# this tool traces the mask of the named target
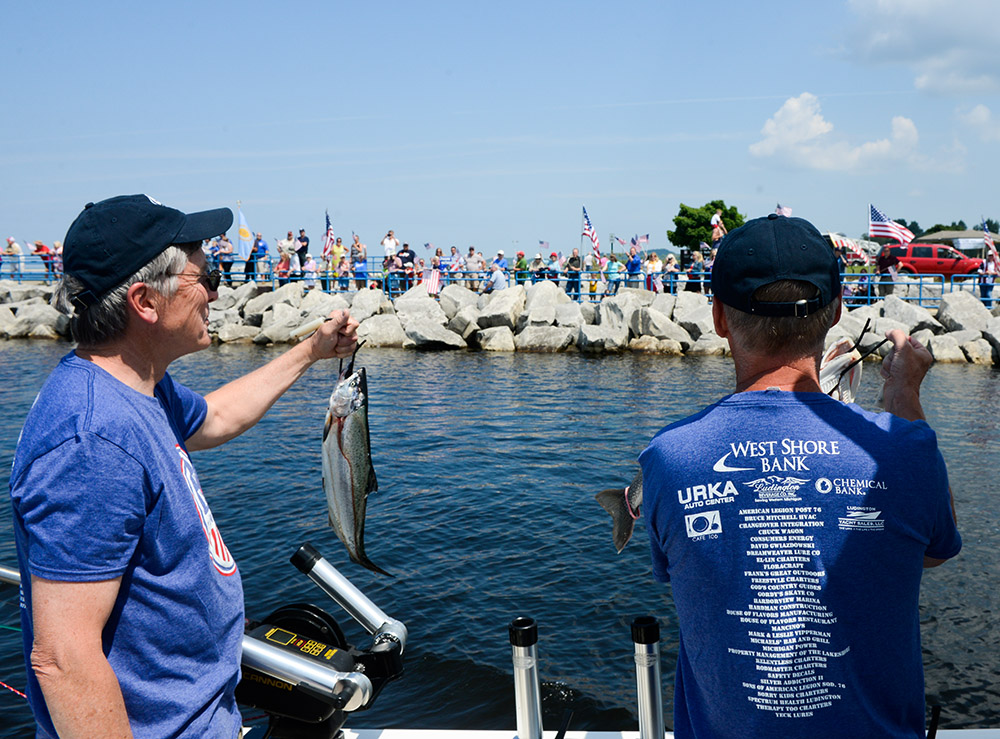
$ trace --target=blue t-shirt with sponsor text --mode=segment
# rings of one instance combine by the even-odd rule
[[[769,736],[789,738],[827,736],[923,737],[925,707],[918,602],[924,555],[944,560],[957,554],[962,544],[952,516],[946,469],[933,432],[925,422],[909,422],[887,413],[875,414],[820,394],[771,391],[737,393],[661,431],[639,457],[643,473],[643,509],[650,538],[654,576],[671,584],[678,615],[680,638],[675,691],[675,737]]]
[[[239,572],[212,516],[184,443],[203,423],[207,407],[203,398],[165,375],[151,398],[128,387],[94,364],[71,353],[55,368],[40,392],[22,428],[11,475],[14,529],[22,583],[21,615],[26,663],[32,646],[31,576],[57,581],[94,582],[122,577],[118,596],[103,634],[103,650],[120,683],[133,734],[138,737],[235,737],[242,725],[234,697],[244,625],[243,595]],[[28,669],[28,694],[40,736],[56,736],[42,694],[32,671]]]

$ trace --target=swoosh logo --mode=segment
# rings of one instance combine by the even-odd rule
[[[749,471],[756,470],[752,467],[730,467],[726,465],[726,460],[732,452],[728,452],[717,460],[712,469],[717,472],[726,472]]]

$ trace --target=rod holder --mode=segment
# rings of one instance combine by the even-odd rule
[[[664,724],[661,691],[661,675],[659,642],[660,630],[657,620],[651,616],[641,616],[633,620],[631,627],[631,634],[634,646],[640,739],[664,739]]]
[[[403,623],[388,616],[320,554],[308,541],[292,556],[291,561],[302,573],[306,575],[346,611],[372,635],[376,644],[388,639],[397,641],[400,645],[400,653],[404,651],[407,639],[407,629]]]
[[[512,651],[514,678],[517,739],[542,739],[541,699],[537,659],[537,625],[533,618],[517,617],[509,624],[509,635]]]

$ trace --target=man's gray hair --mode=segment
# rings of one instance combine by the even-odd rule
[[[184,244],[170,246],[130,277],[113,289],[96,303],[82,309],[74,306],[72,297],[87,288],[72,275],[66,274],[53,295],[52,306],[71,316],[70,326],[73,338],[81,347],[94,347],[121,338],[127,327],[128,316],[126,300],[128,291],[131,285],[142,282],[166,297],[171,297],[176,293],[178,286],[177,274],[185,268],[190,255],[200,248],[200,244]]]
[[[832,325],[839,301],[835,298],[826,306],[806,317],[770,317],[747,313],[727,305],[723,305],[727,325],[741,345],[761,354],[805,356],[820,353],[823,348],[825,337]],[[781,280],[758,288],[753,295],[754,299],[761,302],[792,302],[815,297],[818,289],[810,283],[793,280]]]

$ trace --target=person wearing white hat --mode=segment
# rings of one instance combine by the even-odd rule
[[[17,242],[11,235],[7,240],[7,246],[4,251],[4,256],[18,257],[15,259],[10,260],[10,274],[13,276],[23,271],[23,254],[21,246]]]
[[[498,250],[496,258],[493,260],[492,264],[497,264],[501,270],[506,271],[508,268],[508,264],[505,258],[503,250]]]

